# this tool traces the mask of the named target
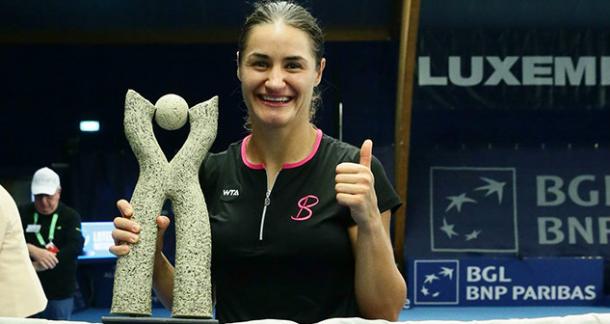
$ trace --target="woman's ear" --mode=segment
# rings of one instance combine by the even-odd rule
[[[316,80],[315,84],[317,87],[321,81],[326,62],[325,58],[322,58],[320,62],[318,71],[317,72]]]
[[[236,70],[237,78],[241,81],[240,75],[239,64],[240,66],[239,61],[240,63],[239,51],[237,51],[236,54],[236,68],[237,66]]]

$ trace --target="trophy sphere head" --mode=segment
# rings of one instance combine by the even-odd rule
[[[184,126],[188,118],[188,104],[183,98],[175,94],[167,94],[158,99],[155,105],[156,109],[155,114],[155,120],[160,127],[166,130],[175,130]]]

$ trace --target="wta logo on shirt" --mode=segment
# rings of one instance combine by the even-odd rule
[[[298,212],[295,216],[291,216],[291,219],[297,221],[305,221],[309,219],[313,216],[313,211],[310,209],[319,203],[319,198],[314,195],[307,195],[299,199],[297,204]]]
[[[240,194],[240,191],[238,187],[232,186],[231,187],[227,187],[221,190],[221,200],[224,201],[229,202],[239,198]]]
[[[223,196],[238,197],[239,195],[239,190],[237,189],[223,189]]]

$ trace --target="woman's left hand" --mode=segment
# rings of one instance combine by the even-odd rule
[[[336,198],[339,204],[343,205],[349,208],[354,221],[359,225],[365,225],[375,216],[379,217],[379,211],[377,205],[377,199],[374,186],[374,177],[371,170],[372,154],[372,148],[373,144],[371,140],[367,139],[363,143],[360,150],[360,156],[359,163],[352,163],[346,162],[339,164],[336,168],[335,188],[336,192]]]

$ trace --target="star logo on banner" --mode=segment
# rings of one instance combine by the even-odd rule
[[[440,278],[438,277],[434,274],[428,274],[430,275],[426,275],[425,278],[424,283],[432,283],[434,280],[438,280]]]
[[[443,225],[444,226],[440,227],[441,231],[445,232],[445,233],[451,240],[452,236],[458,236],[458,232],[457,234],[453,229],[455,225],[451,225],[447,223],[446,218],[443,218]]]
[[[466,196],[466,193],[463,193],[457,196],[449,196],[446,198],[452,202],[449,205],[445,211],[446,213],[454,207],[456,208],[458,212],[461,212],[461,208],[464,203],[476,203],[476,200],[473,199]]]
[[[512,252],[517,247],[516,208],[516,202],[514,189],[515,183],[515,172],[512,168],[440,167],[431,167],[431,229],[433,230],[432,251],[449,250],[471,251],[480,252],[489,250],[491,252],[499,249],[503,251],[509,248]],[[501,242],[496,244],[499,248],[487,247],[492,242]]]
[[[478,238],[478,237],[481,232],[481,230],[473,230],[470,234],[466,234],[465,236],[465,240],[468,241],[470,241]]]
[[[428,296],[429,295],[429,291],[425,286],[423,287],[422,287],[421,291],[420,289],[421,293],[425,296]]]
[[[501,205],[503,193],[506,182],[500,182],[489,178],[483,177],[479,177],[488,184],[476,188],[473,190],[488,190],[485,194],[486,197],[494,193],[497,193],[498,197],[498,201]]]
[[[439,274],[446,277],[449,277],[449,279],[452,279],[453,275],[454,269],[446,267],[441,267],[441,271],[442,270]]]
[[[456,304],[458,299],[458,280],[459,273],[457,261],[449,260],[416,260],[414,269],[415,281],[415,304]]]

